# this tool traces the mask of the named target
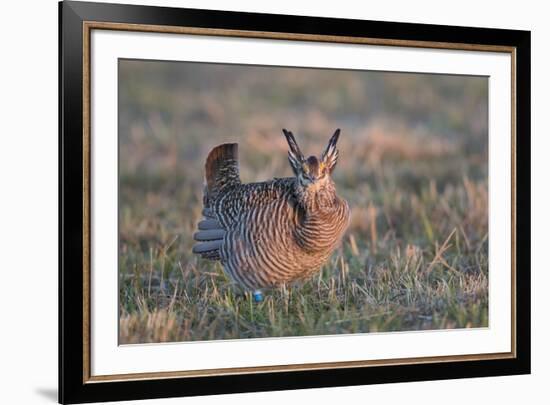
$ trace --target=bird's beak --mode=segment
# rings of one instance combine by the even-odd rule
[[[310,181],[310,182],[314,182],[317,179],[315,175],[311,173],[306,173],[308,174],[304,174],[304,178]]]

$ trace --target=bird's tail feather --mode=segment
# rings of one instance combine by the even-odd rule
[[[228,143],[217,146],[211,150],[207,158],[205,166],[206,190],[208,197],[214,197],[225,188],[236,184],[240,184],[240,179],[238,161],[238,143]]]
[[[198,254],[207,259],[218,260],[220,259],[219,251],[222,244],[226,232],[215,216],[211,206],[212,201],[216,198],[219,193],[229,186],[240,184],[240,180],[238,162],[238,144],[232,143],[219,145],[211,150],[207,158],[205,166],[205,182],[203,202],[204,207],[203,212],[203,218],[198,225],[198,230],[194,235],[194,239],[199,242],[193,248],[193,253]]]

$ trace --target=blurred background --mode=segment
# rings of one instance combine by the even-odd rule
[[[487,234],[488,78],[444,75],[131,60],[119,61],[120,288],[121,342],[185,340],[487,326]],[[289,324],[275,327],[275,315],[266,313],[266,324],[259,318],[229,320],[242,304],[222,302],[223,292],[231,288],[218,266],[195,258],[191,253],[193,231],[200,217],[204,161],[211,148],[223,142],[239,142],[242,182],[262,181],[291,175],[282,128],[293,131],[304,154],[320,154],[336,128],[341,128],[339,163],[333,175],[339,194],[350,202],[353,217],[340,253],[323,270],[318,278],[329,285],[331,279],[337,280],[334,304],[319,306],[320,296],[310,305],[315,308],[311,325],[300,322],[300,307],[280,315]],[[350,299],[346,291],[366,290]],[[348,303],[355,313],[350,318]],[[218,289],[218,298],[209,295]]]

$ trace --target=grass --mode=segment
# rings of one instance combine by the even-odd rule
[[[119,261],[120,343],[134,343],[295,336],[478,327],[488,326],[487,81],[482,78],[447,76],[284,69],[128,61],[120,64],[120,257]],[[234,139],[240,143],[241,173],[244,181],[257,181],[290,175],[281,127],[293,129],[304,152],[319,154],[335,127],[341,127],[340,160],[334,174],[338,192],[350,202],[353,220],[340,246],[317,275],[302,285],[268,291],[265,300],[257,305],[230,282],[219,264],[199,259],[191,254],[192,234],[201,213],[203,162],[210,147]]]

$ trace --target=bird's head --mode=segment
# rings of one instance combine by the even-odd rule
[[[337,129],[329,141],[327,146],[320,157],[312,156],[305,158],[300,150],[292,132],[282,129],[289,146],[288,156],[291,167],[300,185],[305,188],[317,188],[330,181],[330,177],[336,165],[338,157],[338,151],[336,147],[340,132],[340,129]]]

